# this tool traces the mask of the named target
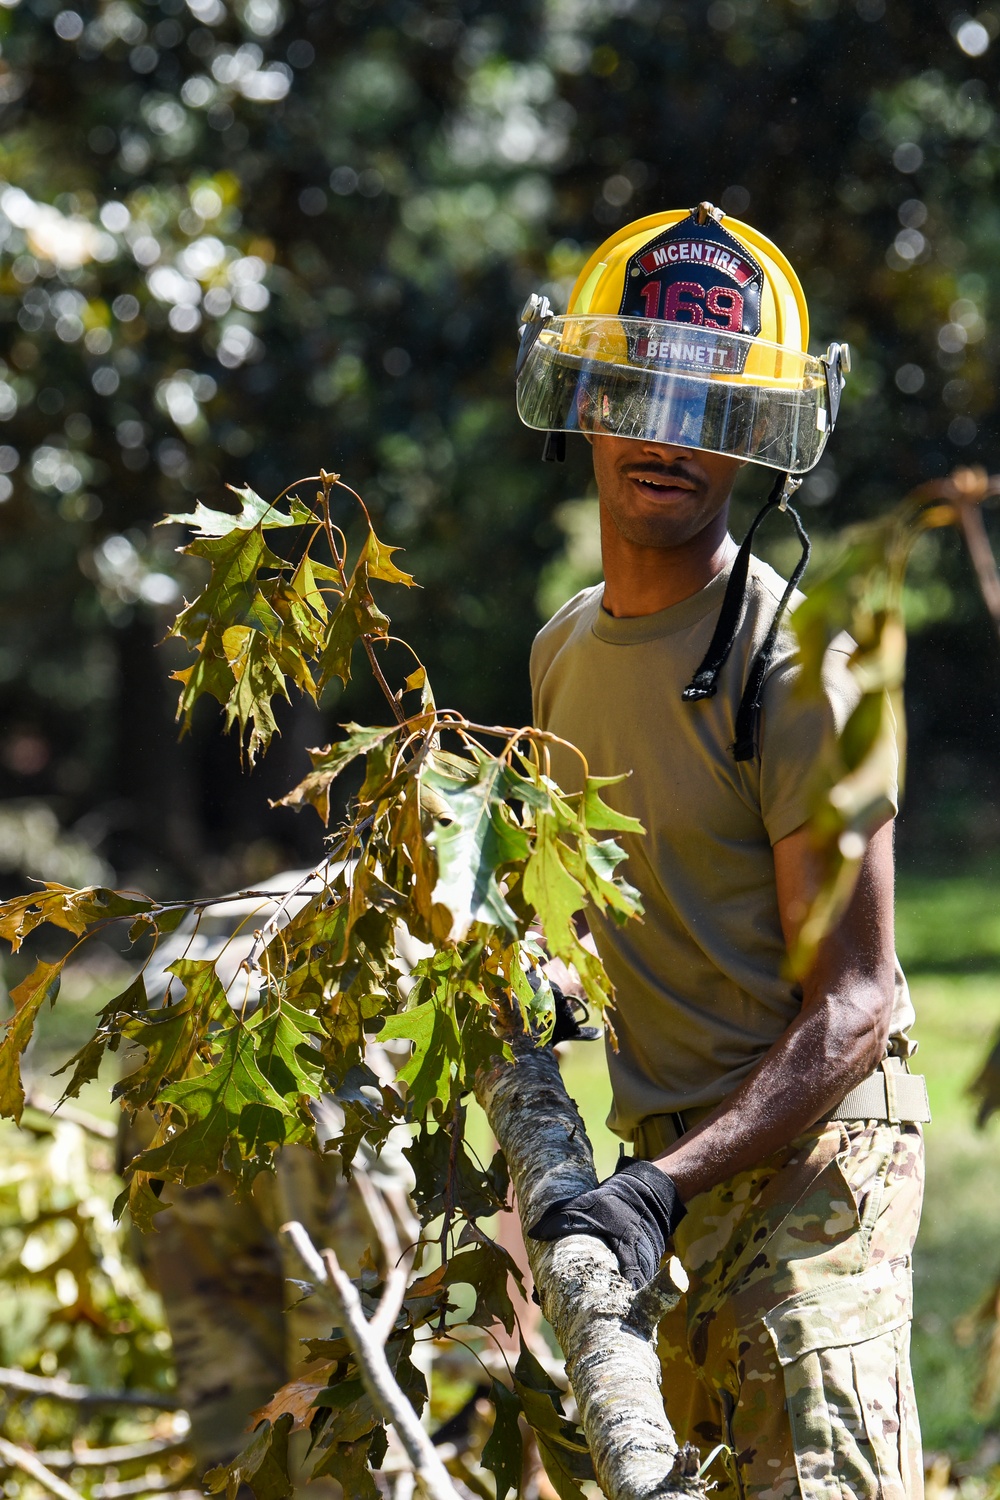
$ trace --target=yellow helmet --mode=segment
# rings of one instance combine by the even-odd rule
[[[696,208],[649,215],[618,230],[590,257],[575,283],[565,317],[553,316],[546,298],[532,297],[525,309],[517,371],[517,409],[525,425],[552,433],[576,431],[611,434],[721,452],[792,474],[805,472],[818,462],[835,421],[850,351],[834,344],[822,359],[808,355],[808,309],[798,277],[780,250],[756,230],[704,202]]]

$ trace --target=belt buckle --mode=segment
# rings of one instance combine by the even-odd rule
[[[882,1073],[886,1098],[886,1110],[888,1123],[898,1127],[901,1123],[895,1070],[891,1065],[896,1059],[886,1058],[881,1062],[880,1067]]]

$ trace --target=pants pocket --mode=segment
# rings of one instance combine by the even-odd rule
[[[922,1470],[908,1359],[912,1294],[909,1262],[883,1262],[855,1275],[840,1277],[790,1298],[764,1318],[782,1368],[796,1467],[803,1500],[918,1500],[922,1492]]]

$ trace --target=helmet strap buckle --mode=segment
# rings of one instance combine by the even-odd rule
[[[838,416],[842,393],[846,380],[846,375],[851,370],[851,353],[849,344],[830,343],[826,353],[822,358],[826,381],[829,412],[829,429],[832,433]]]
[[[800,476],[787,474],[776,506],[781,511],[787,511],[788,503],[793,494],[801,487],[803,481]]]
[[[530,351],[546,324],[554,315],[548,298],[542,294],[532,293],[527,300],[522,310],[519,331],[520,342],[515,367],[515,379],[519,374]]]

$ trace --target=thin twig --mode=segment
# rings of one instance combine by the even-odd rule
[[[283,893],[277,901],[274,910],[259,930],[255,932],[250,952],[241,966],[249,973],[256,968],[260,970],[256,958],[270,940],[270,936],[279,930],[277,926],[278,920],[287,910],[288,903],[301,893],[314,880],[323,880],[323,889],[329,889],[329,876],[337,872],[331,871],[331,861],[328,855],[313,869],[308,872],[290,889]],[[326,872],[325,878],[320,874]]]
[[[956,507],[960,527],[974,568],[981,595],[995,627],[1000,634],[1000,576],[987,533],[981,507],[973,504],[960,504]]]
[[[381,1247],[386,1264],[386,1273],[382,1295],[375,1313],[369,1321],[369,1327],[374,1337],[383,1347],[390,1337],[403,1302],[416,1251],[415,1242],[402,1253],[393,1219],[382,1196],[377,1192],[370,1179],[363,1172],[355,1171],[354,1179]]]
[[[457,1096],[453,1107],[447,1174],[444,1193],[444,1209],[440,1243],[442,1262],[446,1263],[448,1259],[448,1243],[455,1207],[455,1180],[457,1171],[458,1153],[462,1137],[462,1128],[463,1110],[460,1096]],[[446,1310],[443,1306],[437,1330],[439,1334],[444,1331]]]
[[[364,632],[360,637],[374,677],[391,707],[397,723],[401,725],[406,723],[406,717],[398,700],[392,691],[375,657],[372,637]],[[345,598],[350,586],[346,573],[343,558],[336,544],[329,509],[329,488],[328,479],[332,478],[335,483],[336,477],[323,475],[323,514],[327,539],[344,591]]]
[[[128,1497],[148,1494],[163,1491],[175,1492],[181,1482],[191,1478],[195,1472],[193,1466],[180,1473],[176,1472],[154,1476],[141,1476],[137,1478],[121,1481],[109,1481],[94,1485],[91,1494],[94,1500],[124,1500]],[[176,1500],[184,1500],[184,1496],[194,1495],[199,1500],[202,1493],[200,1485],[195,1491],[185,1490],[176,1496]]]
[[[363,1383],[373,1402],[394,1429],[413,1467],[416,1478],[430,1500],[460,1500],[460,1496],[428,1436],[390,1369],[383,1344],[377,1341],[364,1314],[358,1292],[330,1248],[319,1253],[301,1223],[291,1222],[283,1226],[315,1283],[326,1290],[335,1304],[346,1335],[358,1364]],[[387,1320],[380,1304],[375,1316],[381,1327]]]
[[[79,1494],[45,1466],[36,1455],[5,1438],[0,1437],[0,1462],[10,1468],[17,1468],[32,1478],[60,1500],[79,1500]]]
[[[174,1397],[149,1391],[137,1390],[103,1391],[55,1377],[45,1377],[10,1368],[0,1368],[0,1389],[28,1397],[52,1399],[79,1405],[122,1405],[177,1412],[182,1409],[182,1403]]]
[[[102,1120],[71,1104],[60,1102],[31,1087],[26,1092],[25,1107],[56,1120],[63,1120],[76,1126],[88,1134],[106,1141],[113,1141],[117,1140],[118,1128],[114,1123]]]
[[[53,1469],[71,1469],[77,1467],[117,1467],[134,1462],[151,1459],[184,1450],[189,1444],[187,1433],[176,1436],[102,1448],[92,1448],[81,1445],[70,1450],[54,1450],[38,1452],[38,1459]]]

